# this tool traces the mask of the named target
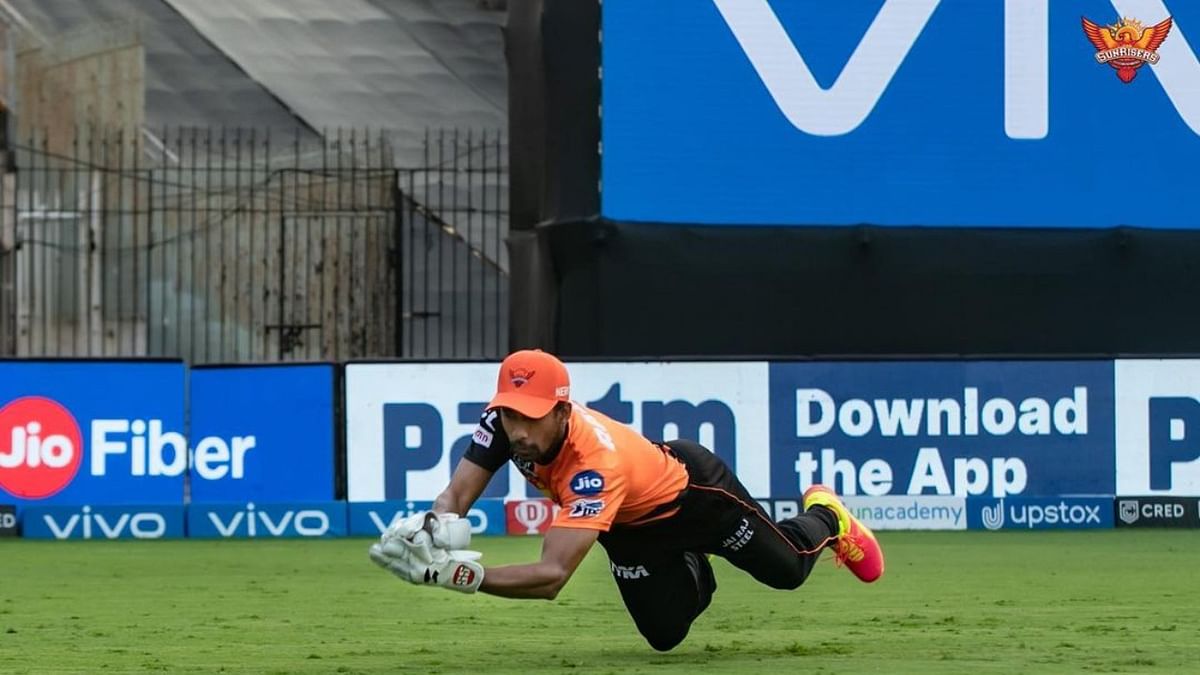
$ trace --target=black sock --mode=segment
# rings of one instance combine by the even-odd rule
[[[839,532],[840,527],[837,515],[833,510],[820,504],[816,504],[809,508],[805,513],[820,519],[829,529],[830,537],[837,537]]]

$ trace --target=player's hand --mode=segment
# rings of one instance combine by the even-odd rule
[[[372,561],[400,578],[417,585],[434,585],[471,594],[477,590],[484,577],[484,569],[478,561],[481,556],[480,552],[463,550],[446,551],[439,548],[431,548],[431,559],[423,560],[423,550],[401,540],[373,544],[368,551]]]

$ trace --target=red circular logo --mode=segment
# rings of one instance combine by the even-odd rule
[[[62,405],[48,398],[32,396],[19,398],[0,408],[0,488],[19,498],[40,499],[54,495],[72,482],[80,467],[83,447],[80,429],[73,415]]]

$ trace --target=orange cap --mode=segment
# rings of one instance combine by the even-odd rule
[[[555,356],[540,350],[521,350],[511,354],[501,363],[497,386],[497,392],[489,404],[489,408],[509,408],[531,418],[540,419],[548,414],[558,401],[569,401],[569,378],[565,365]]]

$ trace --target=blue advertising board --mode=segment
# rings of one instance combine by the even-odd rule
[[[396,517],[404,518],[420,511],[431,510],[433,501],[385,501],[383,502],[353,502],[349,504],[349,519],[348,524],[350,536],[379,536]],[[471,523],[471,531],[473,535],[502,535],[506,533],[504,501],[500,499],[479,499],[466,514]]]
[[[1115,486],[1113,362],[948,361],[944,362],[816,363],[771,363],[770,372],[771,497],[798,495],[811,483],[824,483],[849,496],[915,495],[972,496],[1113,495]]]
[[[1022,497],[999,499],[967,498],[967,528],[992,530],[1009,529],[1097,529],[1115,527],[1112,496],[1106,497],[1054,497],[1034,498]]]
[[[135,501],[140,504],[181,503],[188,456],[184,425],[185,368],[181,362],[155,361],[74,361],[40,362],[13,361],[0,363],[0,503],[15,503],[19,509],[31,504],[120,504]]]
[[[54,506],[32,505],[24,508],[22,515],[22,534],[25,538],[38,539],[147,539],[180,538],[184,536],[184,507],[180,505],[141,505],[133,506],[111,505]]]
[[[1157,0],[1000,1],[892,0],[837,2],[810,0],[605,0],[603,7],[602,104],[602,214],[615,220],[706,224],[948,226],[1200,228],[1191,199],[1195,181],[1194,158],[1200,150],[1200,47],[1200,3]],[[1142,22],[1130,32],[1157,46],[1145,66],[1120,72],[1085,33],[1081,15],[1104,28],[1126,17]]]
[[[324,538],[346,536],[346,502],[328,502],[257,504],[249,502],[236,504],[192,504],[187,507],[187,532],[189,538]]]
[[[328,364],[197,368],[191,371],[190,389],[191,435],[195,455],[191,473],[191,499],[193,503],[284,502],[325,501],[333,498],[334,453],[333,366]]]

